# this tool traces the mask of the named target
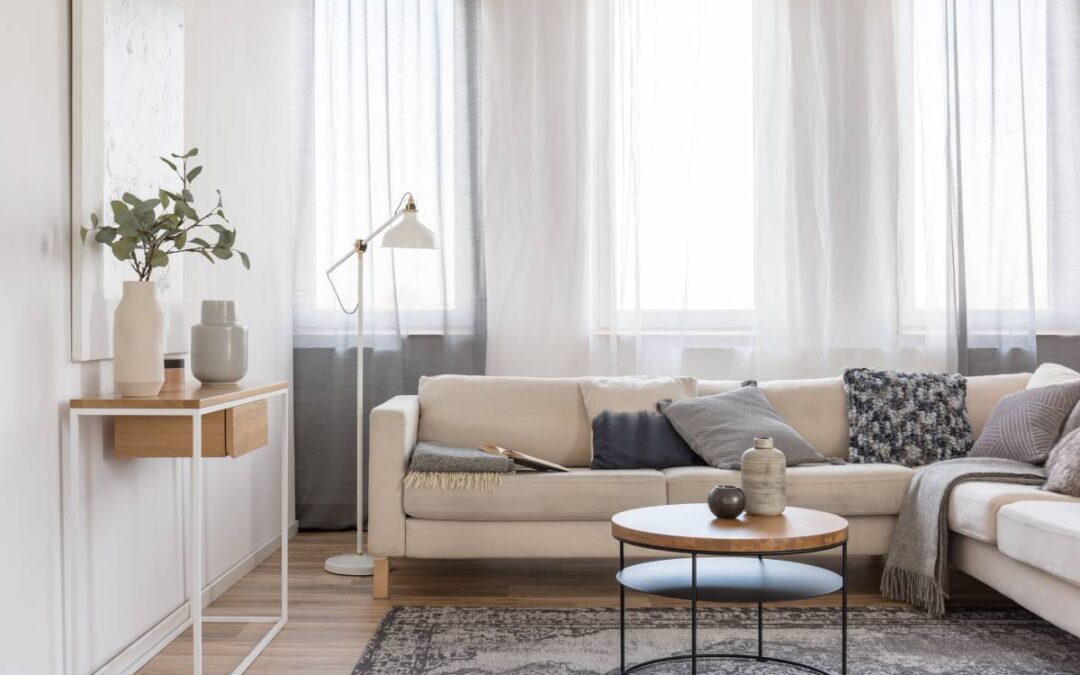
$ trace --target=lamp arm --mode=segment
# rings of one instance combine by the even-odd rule
[[[345,307],[330,274],[354,255],[361,256],[366,252],[369,243],[375,239],[380,233],[386,229],[401,215],[403,206],[407,200],[411,200],[413,196],[411,192],[405,192],[394,211],[393,215],[368,235],[366,239],[357,239],[351,249],[328,268],[325,274],[330,284],[336,300],[343,312],[347,314],[355,314],[361,305],[359,297],[356,305],[351,311]]]

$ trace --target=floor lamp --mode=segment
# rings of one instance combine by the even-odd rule
[[[356,552],[332,556],[325,561],[324,568],[329,573],[353,576],[371,576],[374,570],[374,560],[363,552],[363,511],[365,488],[365,475],[363,465],[364,428],[363,399],[364,386],[363,349],[364,334],[363,317],[363,268],[364,256],[370,243],[385,231],[382,241],[383,248],[434,249],[438,247],[435,234],[418,221],[416,205],[412,193],[405,193],[392,216],[375,230],[365,239],[357,239],[351,250],[335,262],[326,272],[339,305],[348,314],[356,313],[357,321],[357,486],[357,531]],[[358,263],[357,280],[357,305],[351,312],[343,305],[331,278],[331,273],[355,255]]]

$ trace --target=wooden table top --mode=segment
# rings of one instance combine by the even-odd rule
[[[759,554],[772,552],[810,550],[844,543],[848,536],[848,522],[840,516],[816,510],[788,506],[781,516],[755,516],[743,514],[736,519],[716,519],[704,503],[645,507],[621,512],[612,517],[612,535],[626,543],[701,553],[736,553]]]
[[[99,396],[71,399],[70,404],[71,408],[88,409],[196,409],[205,408],[269,392],[287,389],[289,384],[285,381],[269,382],[252,382],[244,381],[234,384],[206,385],[193,381],[185,382],[184,390],[176,392],[164,392],[154,397],[123,397],[116,393]]]

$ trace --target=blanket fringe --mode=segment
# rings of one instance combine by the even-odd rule
[[[888,599],[906,602],[920,609],[927,611],[932,617],[942,617],[945,613],[945,603],[946,593],[934,578],[925,576],[919,573],[893,566],[886,566],[882,578],[880,589],[882,596]]]
[[[424,489],[478,490],[493,492],[502,484],[503,473],[487,472],[423,472],[411,471],[406,474],[404,481],[405,487]]]

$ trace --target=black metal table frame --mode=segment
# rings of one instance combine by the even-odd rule
[[[654,546],[624,540],[616,537],[620,541],[619,572],[625,569],[625,547],[627,543],[640,548],[691,555],[691,653],[687,655],[675,655],[653,659],[626,667],[626,624],[625,620],[626,600],[626,587],[620,581],[620,674],[625,675],[657,664],[679,661],[691,661],[691,675],[697,675],[698,659],[738,659],[769,663],[779,663],[821,675],[833,675],[826,670],[796,661],[764,655],[762,602],[757,602],[758,634],[758,654],[726,653],[697,653],[697,556],[756,558],[762,560],[766,557],[778,557],[811,553],[838,548],[842,549],[841,666],[840,675],[847,675],[847,616],[848,610],[847,539],[840,543],[816,548],[780,551],[759,554],[733,553],[704,553],[692,550]]]

